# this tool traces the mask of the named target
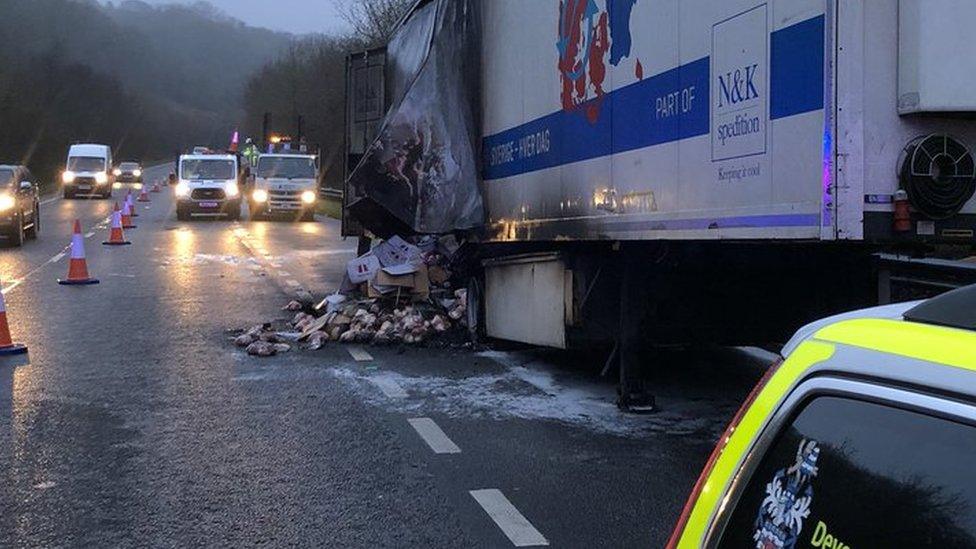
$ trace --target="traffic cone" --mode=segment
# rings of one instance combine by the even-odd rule
[[[161,191],[160,185],[158,181],[153,184],[153,185],[150,191],[150,192],[155,193],[160,193]]]
[[[150,202],[151,200],[149,196],[148,192],[145,186],[143,186],[137,200],[139,202]]]
[[[2,292],[0,292],[0,356],[15,355],[27,353],[27,347],[21,344],[13,342],[11,336],[7,320],[5,302]]]
[[[129,213],[130,217],[137,217],[140,215],[136,212],[135,203],[132,193],[131,189],[127,192],[126,202],[129,206]]]
[[[122,218],[119,204],[116,202],[111,220],[110,239],[102,244],[107,245],[116,246],[132,244],[130,242],[126,241],[124,236],[123,229]]]
[[[67,279],[59,279],[58,283],[62,285],[89,285],[98,284],[99,280],[90,277],[87,266],[84,245],[84,238],[81,231],[81,225],[79,220],[75,220],[71,244],[71,248],[69,268]]]
[[[133,210],[133,206],[127,202],[122,206],[121,215],[121,221],[123,229],[131,229],[136,228],[132,221]]]

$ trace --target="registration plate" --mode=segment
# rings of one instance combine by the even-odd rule
[[[79,185],[78,189],[83,191],[87,191],[91,190],[91,186],[89,185]]]
[[[202,208],[216,208],[219,206],[219,202],[200,202],[199,205]]]

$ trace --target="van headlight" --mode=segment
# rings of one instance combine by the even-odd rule
[[[228,198],[233,198],[239,195],[240,191],[237,183],[232,182],[225,185],[225,192]]]
[[[5,193],[0,194],[0,211],[7,211],[15,207],[16,201],[12,195]]]
[[[316,200],[316,195],[313,191],[307,190],[302,193],[301,197],[302,201],[306,204],[313,204]]]
[[[142,171],[141,169],[137,169],[133,171],[133,175],[136,177],[141,177],[142,175]]]
[[[95,180],[97,184],[104,184],[108,182],[108,174],[105,172],[99,172],[95,174]]]
[[[70,183],[74,182],[76,178],[76,174],[70,170],[68,171],[63,172],[62,177],[62,181],[65,183]]]
[[[189,185],[185,182],[181,181],[175,186],[174,191],[175,195],[180,198],[183,198],[188,196],[190,192]]]
[[[269,195],[267,191],[263,189],[256,189],[252,195],[253,200],[257,203],[264,203],[268,201]]]
[[[122,170],[118,168],[117,168],[113,170],[113,174],[116,176],[121,176],[122,174]]]

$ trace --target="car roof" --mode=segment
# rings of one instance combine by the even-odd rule
[[[902,303],[879,306],[838,314],[812,322],[800,328],[781,350],[781,354],[784,358],[788,357],[805,341],[811,338],[822,329],[848,320],[867,319],[902,320],[906,312],[919,305],[923,301],[912,301]]]

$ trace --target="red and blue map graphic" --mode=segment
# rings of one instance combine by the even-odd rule
[[[606,10],[601,10],[596,0],[561,0],[560,5],[559,30],[557,46],[562,87],[561,98],[564,111],[583,110],[590,122],[598,121],[605,93],[604,84],[607,74],[607,63],[616,67],[631,54],[631,15],[637,0],[606,0]],[[634,73],[639,81],[643,77],[643,69],[638,59]]]

